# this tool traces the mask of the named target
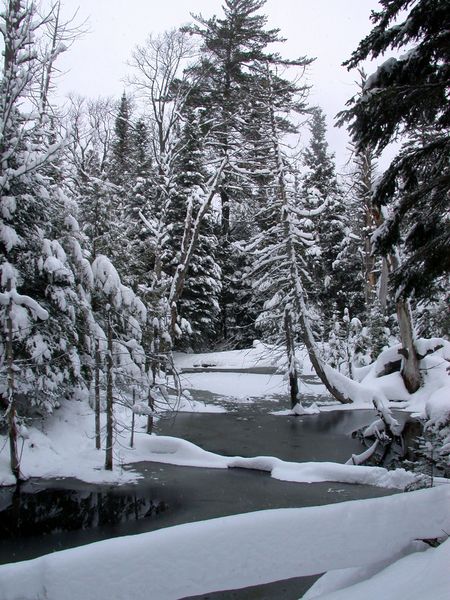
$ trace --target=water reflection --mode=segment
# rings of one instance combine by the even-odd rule
[[[123,493],[117,490],[88,491],[69,489],[42,489],[35,491],[18,487],[14,491],[10,489],[1,491],[3,509],[0,513],[0,539],[9,539],[17,536],[24,537],[44,535],[58,532],[82,530],[149,518],[165,510],[167,506],[163,501],[153,499],[134,493]]]

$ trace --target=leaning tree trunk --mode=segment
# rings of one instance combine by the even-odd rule
[[[302,338],[307,350],[310,361],[317,375],[330,393],[335,399],[344,404],[349,404],[353,402],[352,398],[333,384],[329,376],[326,372],[326,368],[319,356],[319,352],[311,330],[310,324],[306,314],[306,307],[302,299],[301,303],[303,306],[303,311],[300,312],[299,317],[302,330]]]
[[[192,257],[197,245],[201,226],[215,196],[222,173],[227,163],[228,158],[225,158],[215,173],[211,178],[207,185],[208,191],[194,219],[191,212],[185,226],[182,244],[182,251],[179,263],[176,268],[169,293],[168,302],[170,308],[171,318],[171,332],[172,339],[176,339],[176,327],[178,315],[177,310],[177,303],[181,297],[184,288],[186,276],[191,262]]]

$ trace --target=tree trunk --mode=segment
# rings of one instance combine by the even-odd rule
[[[7,365],[7,379],[8,401],[7,415],[8,421],[9,444],[10,450],[10,468],[17,482],[20,481],[20,461],[17,449],[17,424],[16,419],[15,396],[13,341],[13,331],[12,312],[13,300],[10,299],[7,310],[7,341],[6,345]],[[7,291],[10,292],[12,288],[11,281],[12,280],[8,279],[7,286]]]
[[[160,364],[159,360],[160,346],[160,332],[159,321],[154,321],[153,326],[153,338],[152,342],[153,348],[153,355],[151,361],[152,382],[154,386],[156,382],[156,378],[159,373]]]
[[[396,310],[399,327],[402,350],[401,354],[403,358],[402,362],[401,373],[404,384],[409,393],[414,393],[420,388],[421,380],[419,365],[419,360],[414,343],[414,335],[411,310],[409,302],[406,298],[399,297],[396,302]],[[397,255],[394,253],[388,256],[388,264],[390,271],[398,269],[400,261]]]
[[[100,416],[100,405],[101,407],[100,398],[100,359],[99,342],[97,338],[95,341],[95,360],[94,373],[95,413],[95,433],[96,449],[100,450],[101,446],[101,439]]]
[[[403,357],[402,362],[401,373],[405,386],[409,393],[414,393],[420,388],[421,380],[418,355],[414,343],[414,339],[412,323],[412,317],[409,303],[406,299],[399,298],[396,303],[396,309],[400,332],[400,336],[403,349],[402,354]]]
[[[154,422],[153,414],[149,414],[147,418],[147,434],[151,434],[153,430],[153,426]],[[153,412],[155,407],[154,399],[151,393],[151,390],[149,390],[148,395],[148,406]]]
[[[133,389],[132,395],[133,399],[132,404],[133,404],[132,409],[131,430],[130,443],[130,447],[133,448],[134,446],[134,440],[135,420],[135,414],[134,410],[135,400],[136,391],[134,387]]]
[[[365,290],[365,303],[367,307],[372,306],[374,299],[376,286],[375,259],[372,253],[371,242],[371,235],[375,228],[373,216],[370,206],[366,205],[365,210],[364,237],[363,243],[364,251]]]
[[[230,226],[230,199],[228,193],[223,188],[220,190],[221,208],[221,237],[227,239],[229,234]]]
[[[382,260],[381,272],[379,282],[379,300],[382,311],[385,313],[387,305],[388,286],[389,270],[387,261],[384,256]]]
[[[299,316],[303,334],[302,337],[306,347],[310,361],[317,375],[322,382],[333,397],[343,404],[348,404],[354,402],[350,397],[333,385],[318,354],[318,349],[314,339],[313,338],[309,323],[305,313],[303,311]]]
[[[107,321],[107,352],[106,367],[107,371],[106,394],[106,438],[105,461],[105,469],[113,471],[113,353],[112,332],[110,308],[109,307]]]
[[[286,339],[286,345],[288,361],[288,368],[291,404],[291,409],[298,403],[299,399],[298,372],[297,374],[295,355],[295,349],[293,331],[292,322],[292,318],[288,308],[286,308],[284,315],[284,324]]]

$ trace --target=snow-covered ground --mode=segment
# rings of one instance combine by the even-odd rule
[[[51,600],[141,600],[148,597],[157,600],[174,600],[187,596],[266,583],[276,580],[331,571],[324,580],[320,580],[307,594],[307,598],[358,600],[396,600],[403,597],[412,600],[448,600],[450,587],[450,540],[433,550],[418,540],[439,537],[450,530],[450,485],[435,488],[382,498],[309,508],[268,510],[183,525],[139,535],[108,540],[52,554],[33,560],[0,567],[0,597],[4,600],[46,599]]]
[[[285,352],[282,348],[278,349],[259,341],[254,341],[252,347],[247,349],[217,352],[190,354],[180,353],[178,352],[174,353],[174,360],[177,368],[182,369],[206,368],[217,369],[239,369],[248,370],[257,369],[282,370],[286,362]],[[306,352],[302,349],[299,349],[296,354],[303,375],[313,375],[313,369]]]

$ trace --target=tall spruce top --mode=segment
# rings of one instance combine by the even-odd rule
[[[267,47],[272,43],[285,41],[279,35],[279,29],[264,29],[267,23],[267,16],[256,13],[265,5],[266,0],[226,0],[223,6],[224,18],[213,17],[207,20],[200,15],[193,15],[196,24],[188,28],[189,32],[202,36],[204,49],[212,55],[210,59],[204,59],[204,63],[211,67],[213,63],[218,62],[224,66],[227,74],[227,80],[240,80],[243,76],[243,67],[254,61],[267,61],[272,62],[279,59],[279,54],[266,51]]]

